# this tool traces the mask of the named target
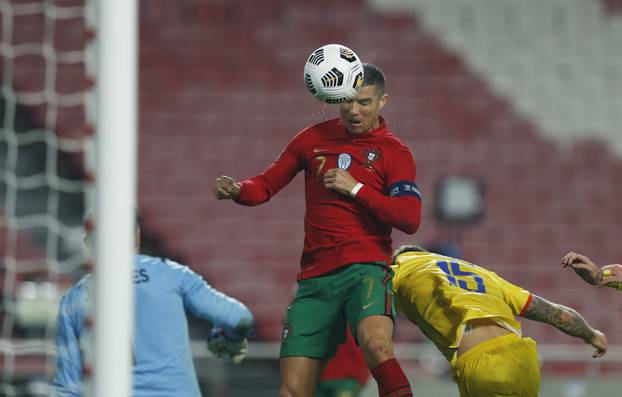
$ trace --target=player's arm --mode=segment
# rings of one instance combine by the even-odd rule
[[[600,287],[610,287],[622,291],[622,265],[617,264],[604,266],[599,269],[587,256],[575,253],[576,252],[568,252],[562,259],[562,267],[570,267],[584,280],[589,284],[596,285]]]
[[[561,261],[562,267],[571,267],[583,280],[592,285],[605,286],[617,289],[622,291],[622,265],[616,264],[607,265],[600,268],[587,257],[583,255],[572,252],[570,252],[563,257]]]
[[[415,233],[419,226],[421,214],[421,194],[415,182],[416,172],[416,166],[411,154],[405,147],[393,154],[390,163],[395,166],[387,168],[387,175],[390,185],[387,192],[379,192],[368,186],[361,184],[346,171],[338,168],[328,170],[324,175],[324,186],[345,195],[350,195],[372,212],[376,218],[406,233],[411,234]]]
[[[75,319],[75,314],[71,308],[69,295],[65,295],[61,301],[57,322],[56,347],[57,358],[56,359],[56,370],[54,381],[52,397],[76,397],[80,396],[80,387],[82,378],[83,368],[82,356],[80,351],[79,340],[79,332]]]
[[[251,334],[254,322],[253,316],[247,307],[236,299],[232,298],[213,288],[198,275],[183,265],[180,269],[182,273],[181,287],[185,307],[198,317],[208,321],[214,326],[208,340],[208,349],[216,356],[237,364],[246,356],[248,349],[247,337]]]
[[[583,255],[572,252],[570,252],[562,258],[561,263],[563,268],[569,267],[573,269],[577,275],[579,275],[583,280],[592,285],[599,285],[602,281],[603,276],[601,270],[587,257]]]
[[[261,174],[249,179],[245,180],[239,182],[228,176],[224,175],[215,180],[213,188],[213,194],[218,199],[233,199],[238,203],[244,205],[252,206],[261,204],[267,201],[291,181],[298,172],[302,169],[300,159],[298,153],[298,142],[295,137],[274,162]]]
[[[253,326],[253,317],[249,309],[241,302],[213,288],[200,276],[187,267],[181,265],[182,278],[181,285],[184,302],[184,306],[195,315],[200,318],[208,321],[223,328],[226,336],[232,339],[240,340],[247,337]]]
[[[581,339],[586,343],[591,344],[596,350],[593,355],[594,358],[603,356],[606,352],[607,348],[607,337],[601,332],[592,328],[582,316],[574,309],[558,304],[553,303],[543,298],[533,294],[531,300],[520,316],[533,320],[550,324],[567,334]]]

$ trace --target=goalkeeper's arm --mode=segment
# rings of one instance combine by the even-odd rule
[[[182,273],[182,279],[181,286],[183,293],[185,307],[196,316],[212,323],[217,331],[210,339],[211,346],[210,350],[218,356],[234,361],[234,357],[238,357],[238,362],[246,354],[247,338],[252,331],[254,320],[250,310],[241,302],[213,288],[198,275],[183,265],[180,269]],[[239,356],[243,350],[243,356]]]

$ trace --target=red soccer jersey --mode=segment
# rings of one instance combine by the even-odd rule
[[[416,173],[415,162],[409,150],[393,133],[389,132],[383,119],[377,129],[361,135],[349,134],[340,118],[334,119],[304,129],[293,138],[278,158],[262,174],[241,182],[242,188],[236,202],[245,205],[258,205],[268,200],[293,179],[299,171],[305,170],[305,193],[306,203],[304,248],[302,253],[299,279],[315,277],[351,263],[360,262],[387,262],[391,253],[391,228],[395,227],[411,235],[417,230],[420,219],[421,200],[419,191],[415,183]],[[364,185],[354,198],[325,188],[322,178],[325,171],[338,167],[344,169],[353,177]]]

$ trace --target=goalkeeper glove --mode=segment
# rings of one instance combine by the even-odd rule
[[[214,327],[210,333],[207,345],[209,351],[215,356],[236,364],[242,361],[248,352],[248,343],[246,337],[239,341],[235,341],[231,340],[226,337],[223,329],[219,327]]]

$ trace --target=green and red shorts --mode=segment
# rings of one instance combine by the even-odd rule
[[[334,356],[337,347],[346,340],[346,322],[348,322],[355,338],[358,323],[367,316],[384,315],[394,319],[395,315],[395,308],[392,284],[392,270],[381,262],[369,262],[367,263],[355,263],[342,267],[324,275],[313,278],[300,280],[296,296],[288,308],[283,328],[280,357],[308,357],[322,360]]]

